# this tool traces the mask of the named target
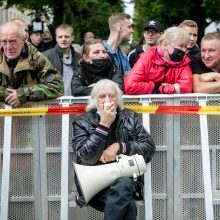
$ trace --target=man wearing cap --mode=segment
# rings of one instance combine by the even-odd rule
[[[162,31],[161,25],[159,21],[155,20],[148,20],[144,28],[143,39],[144,43],[143,44],[139,44],[135,49],[130,52],[128,56],[129,61],[131,68],[135,64],[138,59],[140,54],[150,49],[156,45],[157,45],[158,41],[159,37],[160,38]]]
[[[35,46],[38,50],[38,51],[43,52],[42,49],[42,43],[41,45],[42,39],[42,31],[40,30],[31,30],[29,34],[30,35],[29,38],[30,43]]]

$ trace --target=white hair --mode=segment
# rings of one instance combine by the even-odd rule
[[[120,89],[118,85],[114,82],[110,80],[106,79],[105,79],[98,81],[93,88],[91,94],[86,110],[87,111],[94,109],[97,109],[97,104],[98,96],[101,91],[107,91],[112,90],[112,87],[114,87],[116,91],[117,101],[117,106],[119,109],[123,109],[123,101],[122,97],[123,93]]]

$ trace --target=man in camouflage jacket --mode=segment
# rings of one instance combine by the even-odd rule
[[[26,101],[37,101],[50,99],[54,99],[63,95],[64,89],[62,78],[61,74],[55,69],[47,58],[34,47],[30,44],[25,42],[25,34],[24,30],[22,26],[14,22],[9,21],[2,25],[1,29],[0,38],[1,42],[0,59],[0,100],[14,107],[17,107]]]

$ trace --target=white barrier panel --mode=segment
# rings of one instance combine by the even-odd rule
[[[49,116],[12,117],[12,121],[6,126],[4,120],[0,120],[0,142],[3,146],[0,146],[1,208],[9,211],[1,212],[1,220],[24,220],[35,219],[48,220],[69,219],[73,220],[102,219],[104,215],[90,207],[82,208],[68,206],[68,195],[75,190],[74,177],[72,163],[75,159],[71,144],[71,123],[77,115],[47,115]],[[149,203],[144,206],[138,206],[138,212],[137,219],[165,219],[169,220],[190,219],[207,219],[207,207],[205,197],[211,198],[210,192],[205,192],[203,166],[210,167],[210,174],[205,174],[206,178],[210,178],[212,191],[219,196],[220,182],[220,115],[207,115],[207,132],[209,140],[210,165],[203,161],[201,135],[200,116],[187,114],[168,115],[146,114],[142,118],[155,142],[157,150],[151,164],[151,175],[146,178],[147,182],[152,181],[147,186],[148,198],[144,199]],[[124,96],[124,100],[129,106],[140,105],[147,102],[151,106],[165,105],[170,106],[198,106],[198,96],[201,100],[205,94],[179,95]],[[62,97],[60,99],[36,103],[28,103],[23,107],[40,107],[68,105],[72,106],[86,104],[87,98]],[[220,199],[216,195],[213,202],[213,218],[216,220],[220,219]],[[220,102],[218,95],[205,96],[208,106],[218,106]],[[2,142],[7,139],[8,145]],[[13,130],[5,129],[11,126]],[[6,182],[5,176],[10,177]],[[152,195],[148,194],[152,188]],[[11,143],[8,142],[11,138]],[[152,206],[149,202],[152,201]]]

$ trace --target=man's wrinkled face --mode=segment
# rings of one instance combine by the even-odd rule
[[[17,58],[20,56],[22,48],[23,48],[25,41],[25,37],[22,38],[15,29],[7,27],[5,28],[3,28],[1,34],[1,46],[3,47],[4,53],[7,58],[12,60]]]
[[[99,94],[97,96],[97,106],[98,110],[100,110],[104,108],[104,103],[112,103],[115,107],[116,110],[118,103],[116,88],[115,90],[114,86],[112,86],[107,88],[106,88],[99,92]]]

